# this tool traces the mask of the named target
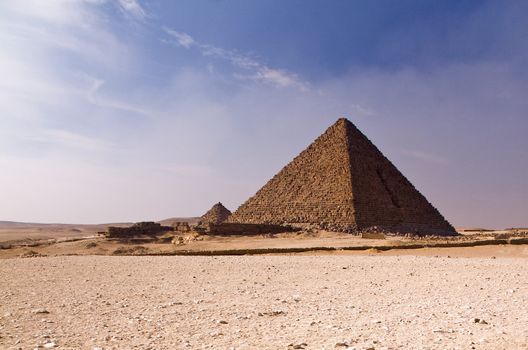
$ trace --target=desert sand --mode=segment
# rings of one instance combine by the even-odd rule
[[[182,235],[183,245],[155,242],[138,244],[106,239],[96,234],[105,226],[27,225],[3,228],[0,237],[0,339],[0,349],[28,349],[43,348],[78,349],[402,349],[528,349],[528,273],[525,267],[528,256],[528,244],[503,244],[468,247],[405,249],[395,248],[422,241],[401,237],[388,237],[384,239],[365,239],[347,234],[321,231],[252,236],[212,236]],[[177,254],[183,251],[201,251],[325,247],[363,246],[370,249],[321,251],[316,249],[299,253],[234,256],[120,256],[130,254]],[[505,234],[498,232],[457,238],[453,241],[484,240]],[[396,249],[381,251],[387,244]],[[444,242],[432,239],[430,243]]]
[[[87,349],[168,349],[172,348],[251,349],[286,349],[290,348],[321,349],[526,349],[528,345],[528,275],[525,258],[462,258],[407,256],[371,255],[322,256],[160,257],[74,256],[0,260],[0,348],[32,349],[37,347]]]

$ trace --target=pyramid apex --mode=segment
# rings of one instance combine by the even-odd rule
[[[354,125],[350,120],[345,117],[339,117],[335,123],[334,122],[334,126],[338,126],[341,127],[349,125]]]

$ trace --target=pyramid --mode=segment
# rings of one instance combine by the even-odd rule
[[[357,232],[371,229],[397,233],[448,235],[456,235],[454,228],[373,144],[347,119],[341,118],[279,172],[252,197],[239,207],[229,218],[227,222],[271,224],[306,224],[329,230],[349,232]]]
[[[214,204],[212,208],[204,214],[201,218],[201,222],[204,223],[209,223],[218,224],[222,223],[227,220],[227,219],[231,214],[231,212],[226,208],[225,208],[221,202],[217,202],[219,203]]]

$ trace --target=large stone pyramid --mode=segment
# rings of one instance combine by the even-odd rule
[[[219,203],[214,204],[212,208],[203,215],[200,219],[201,223],[206,223],[219,224],[227,220],[231,213],[221,202],[217,202]]]
[[[278,224],[308,224],[325,229],[349,232],[355,232],[372,229],[401,233],[455,235],[456,231],[426,199],[372,143],[347,119],[341,118],[317,139],[231,215],[227,222]]]

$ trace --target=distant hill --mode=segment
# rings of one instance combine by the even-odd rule
[[[53,223],[34,223],[26,222],[4,221],[0,221],[0,229],[30,229],[45,228],[45,229],[78,227],[81,228],[102,228],[110,226],[116,226],[120,227],[127,226],[131,226],[133,222],[108,223],[94,224],[75,224]],[[173,217],[158,221],[160,224],[169,226],[177,222],[186,222],[192,224],[197,224],[201,217]],[[141,220],[144,221],[150,221],[148,220]]]
[[[0,227],[10,228],[11,227],[21,227],[29,225],[26,223],[17,222],[7,221],[0,221]]]
[[[0,229],[25,229],[48,228],[59,228],[78,227],[91,228],[113,226],[128,226],[133,224],[131,223],[114,223],[92,224],[75,224],[53,223],[34,223],[24,222],[4,221],[0,221]]]
[[[70,226],[74,226],[74,225],[65,224],[51,223],[32,223],[24,222],[4,221],[0,221],[0,228],[26,228],[47,227],[59,227]],[[80,225],[75,225],[75,226],[79,226]]]
[[[94,224],[71,224],[49,223],[32,223],[24,222],[0,221],[0,242],[4,242],[26,240],[40,240],[66,238],[82,237],[95,235],[97,233],[106,231],[108,226],[118,226],[123,227],[132,225],[132,223],[109,223],[96,225]]]

